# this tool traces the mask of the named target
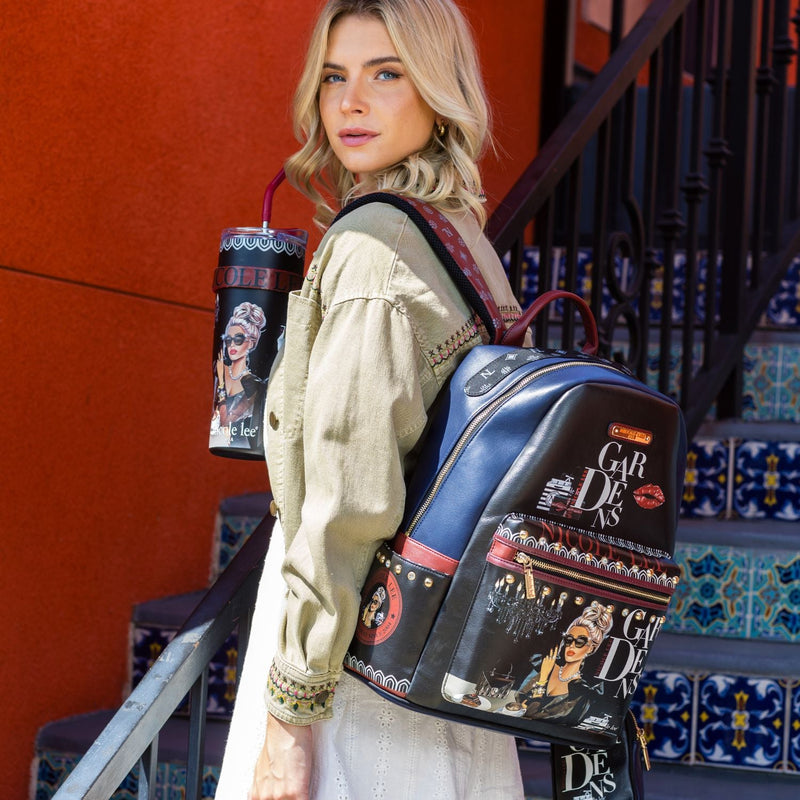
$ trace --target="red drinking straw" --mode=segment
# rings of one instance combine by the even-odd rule
[[[269,222],[271,215],[273,194],[285,177],[285,172],[282,167],[275,177],[274,177],[267,187],[264,197],[262,208],[262,227],[266,230],[269,226]]]

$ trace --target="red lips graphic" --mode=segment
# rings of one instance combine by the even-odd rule
[[[652,484],[648,484],[636,489],[633,493],[634,499],[639,506],[645,509],[652,509],[662,505],[665,501],[665,497],[663,491],[659,486]]]

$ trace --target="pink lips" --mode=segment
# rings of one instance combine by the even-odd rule
[[[358,128],[349,128],[338,131],[338,136],[344,145],[350,147],[356,147],[364,144],[370,141],[376,137],[377,133],[370,130]]]

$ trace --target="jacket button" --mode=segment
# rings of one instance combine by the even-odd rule
[[[269,506],[269,512],[272,516],[276,518],[278,517],[279,509],[276,502],[272,499]]]
[[[274,412],[270,412],[269,417],[269,425],[273,430],[277,430],[279,425],[279,421],[277,417]]]

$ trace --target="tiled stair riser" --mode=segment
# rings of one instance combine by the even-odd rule
[[[709,439],[697,438],[690,444],[687,456],[687,466],[681,514],[685,518],[735,517],[752,520],[772,519],[785,522],[800,521],[800,442],[780,442],[734,439]]]
[[[746,421],[775,421],[800,422],[800,342],[793,344],[777,342],[752,341],[745,346],[743,360],[742,419]],[[682,368],[679,349],[676,345],[670,353],[669,382],[668,393],[676,397],[681,382]],[[648,357],[647,384],[658,388],[658,354],[656,349],[652,348]],[[700,366],[701,351],[698,345],[693,352],[693,368]],[[759,338],[769,338],[769,333],[763,333]]]
[[[261,520],[259,516],[251,514],[245,515],[220,513],[217,518],[215,536],[215,551],[212,563],[212,582],[226,568],[246,540],[255,529]]]
[[[234,631],[209,663],[209,676],[207,710],[210,716],[227,718],[232,714],[235,696],[237,674],[238,632]],[[175,636],[178,630],[156,625],[135,625],[133,633],[132,666],[132,683],[134,687],[138,684],[166,646]],[[187,713],[187,702],[185,699],[179,709],[180,713]]]
[[[39,757],[35,800],[50,800],[80,759],[77,755],[44,752]],[[168,763],[159,763],[157,768],[155,794],[156,800],[185,800],[186,792],[186,767],[180,764]],[[139,770],[135,767],[117,790],[111,795],[110,800],[138,800],[138,778]],[[219,776],[219,767],[206,766],[203,770],[203,777],[201,789],[201,800],[214,800]]]
[[[761,320],[761,327],[800,330],[800,256],[793,261]],[[523,306],[527,306],[538,296],[539,288],[540,253],[538,247],[526,247],[523,252],[522,275]],[[686,254],[680,251],[675,254],[671,317],[674,324],[680,325],[684,318],[687,275]],[[586,298],[590,297],[592,282],[592,251],[587,248],[579,248],[576,262],[576,292]],[[707,278],[707,255],[702,251],[698,256],[694,279],[696,290],[695,320],[701,324],[705,319],[704,297]],[[660,323],[663,306],[663,266],[656,269],[651,281],[650,323]],[[567,261],[567,250],[557,247],[552,250],[550,286],[561,289],[565,288]],[[617,283],[623,294],[635,285],[637,276],[634,264],[618,256],[614,260],[614,270]],[[604,316],[616,302],[607,286],[603,287],[602,312]],[[655,254],[656,262],[663,264],[663,253],[658,250]],[[720,256],[717,271],[719,276],[722,260]],[[560,314],[561,302],[554,305]]]
[[[743,419],[800,422],[800,345],[770,340],[770,332],[764,332],[761,338],[768,341],[753,341],[746,346],[744,357],[744,376]],[[761,327],[769,330],[800,331],[800,257],[794,261],[762,318]],[[524,305],[529,305],[538,294],[539,252],[537,248],[527,248],[524,253],[522,284]],[[672,318],[676,326],[682,322],[686,273],[685,255],[676,254]],[[577,262],[577,292],[586,298],[590,297],[592,262],[590,250],[580,249]],[[566,256],[563,249],[555,248],[551,285],[562,289],[565,285]],[[663,279],[658,271],[652,282],[653,297],[650,312],[650,322],[654,325],[660,321],[662,305],[661,298]],[[669,393],[676,394],[680,384],[682,367],[678,345],[671,354]],[[702,292],[706,271],[705,256],[700,255],[698,267],[699,280],[696,319],[701,323],[705,315]],[[622,288],[632,284],[635,277],[631,269],[618,258],[614,266]],[[658,352],[653,348],[648,361],[648,384],[658,386]],[[604,287],[602,313],[607,314],[614,301],[608,289]],[[699,365],[702,354],[699,344],[693,353],[694,367]],[[561,301],[554,304],[552,317],[557,320],[562,312]],[[624,349],[626,345],[622,341],[619,346]]]
[[[800,552],[794,551],[718,546],[678,542],[675,557],[681,568],[681,579],[673,599],[664,629],[671,632],[741,639],[800,642]]]
[[[800,770],[800,680],[790,677],[782,678],[690,673],[652,670],[643,673],[632,704],[632,709],[647,737],[649,755],[655,760],[754,770],[795,772]]]

